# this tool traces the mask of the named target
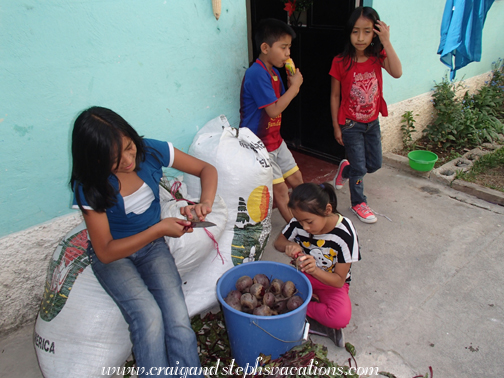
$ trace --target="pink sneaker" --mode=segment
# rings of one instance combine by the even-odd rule
[[[363,203],[351,207],[351,209],[363,223],[375,223],[377,220],[376,216],[374,215],[372,211],[365,202],[361,202]]]
[[[340,163],[336,175],[334,179],[333,186],[334,184],[335,189],[340,190],[348,179],[349,178],[345,178],[342,176],[344,168],[350,164],[347,159],[343,159]]]

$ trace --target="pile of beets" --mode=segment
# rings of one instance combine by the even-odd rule
[[[239,311],[260,316],[269,316],[282,314],[294,310],[303,304],[303,299],[296,295],[297,291],[295,284],[291,281],[286,281],[285,283],[281,280],[276,278],[271,280],[264,274],[256,274],[253,278],[246,276],[241,277],[235,282],[236,290],[231,290],[224,300],[232,308]]]

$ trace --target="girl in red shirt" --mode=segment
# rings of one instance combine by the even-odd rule
[[[381,21],[376,11],[370,7],[358,7],[352,14],[347,24],[348,39],[343,52],[334,58],[330,72],[331,78],[331,111],[335,140],[345,147],[347,159],[341,160],[334,182],[335,189],[341,189],[346,181],[349,180],[351,199],[351,209],[362,222],[374,223],[378,220],[367,204],[367,200],[363,190],[363,178],[365,174],[374,172],[380,168],[382,162],[381,135],[378,115],[387,116],[387,108],[382,91],[382,67],[394,78],[399,78],[402,74],[401,63],[390,41],[390,26]]]

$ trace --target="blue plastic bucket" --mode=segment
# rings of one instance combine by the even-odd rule
[[[312,295],[312,287],[305,275],[287,264],[265,261],[255,261],[238,265],[232,268],[222,275],[217,284],[217,295],[222,307],[231,349],[232,356],[235,360],[236,364],[244,369],[255,366],[260,353],[275,359],[303,341],[307,307]],[[290,280],[295,284],[298,291],[296,295],[300,296],[304,301],[302,305],[293,311],[284,314],[272,316],[259,316],[237,311],[227,304],[224,299],[230,291],[236,289],[235,284],[239,277],[246,275],[252,278],[261,272],[271,279],[278,278],[285,282]]]

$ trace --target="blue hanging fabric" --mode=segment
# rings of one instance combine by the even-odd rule
[[[482,33],[486,15],[495,0],[447,0],[444,11],[441,27],[441,38],[439,47],[437,53],[441,55],[440,61],[450,68],[450,78],[452,81],[455,77],[456,70],[461,68],[472,62],[481,60],[482,42]]]

